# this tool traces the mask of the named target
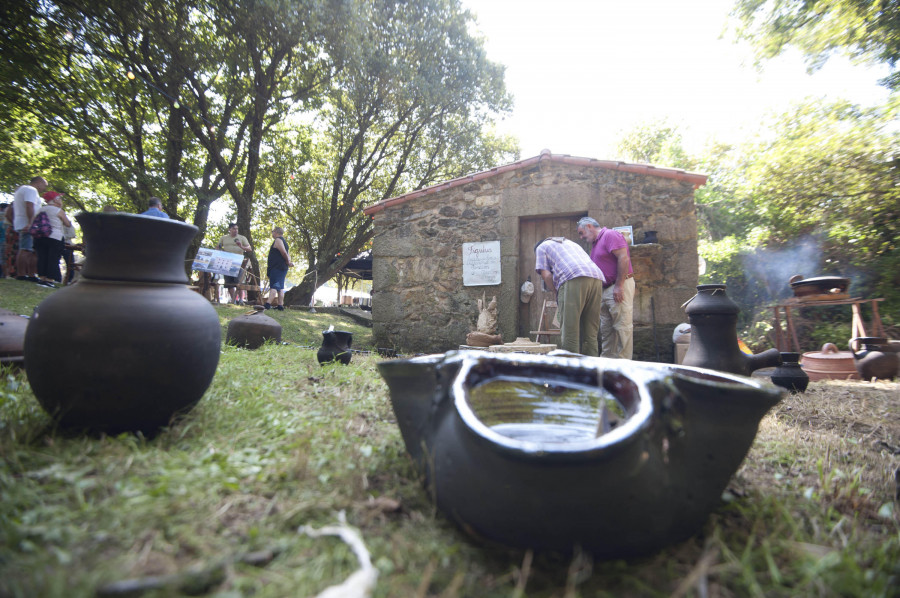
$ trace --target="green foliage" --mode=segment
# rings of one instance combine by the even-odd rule
[[[867,0],[737,0],[732,15],[738,36],[753,41],[761,58],[767,59],[779,55],[789,47],[796,47],[805,54],[811,68],[818,68],[836,51],[842,51],[860,61],[887,64],[893,72],[881,82],[894,90],[900,89],[900,74],[896,70],[900,57],[900,3],[896,0],[883,0],[875,2]]]
[[[352,45],[342,69],[334,76],[325,104],[311,127],[285,127],[285,137],[272,147],[268,160],[273,167],[266,171],[266,189],[272,194],[263,199],[269,219],[289,223],[290,236],[298,240],[300,251],[308,268],[302,283],[285,296],[289,303],[307,304],[317,278],[320,283],[329,279],[366,246],[372,235],[371,219],[361,211],[377,201],[483,169],[514,157],[516,149],[508,139],[497,139],[489,130],[494,115],[508,111],[511,101],[503,85],[502,67],[487,60],[482,41],[469,34],[471,16],[454,0],[419,0],[401,3],[390,0],[366,3],[350,23]]]
[[[690,170],[696,169],[697,165],[694,159],[684,150],[682,136],[677,127],[665,120],[640,124],[623,135],[617,145],[617,155],[624,160]]]
[[[17,127],[4,132],[14,143],[0,145],[0,182],[8,189],[22,183],[24,172],[39,169],[56,188],[69,192],[79,207],[97,209],[108,202],[131,211],[143,210],[150,195],[162,196],[167,213],[196,223],[201,232],[194,245],[202,243],[212,202],[225,197],[241,233],[265,246],[272,223],[286,225],[288,239],[297,240],[306,264],[317,264],[319,282],[326,281],[368,242],[372,230],[361,209],[375,201],[496,164],[516,153],[512,141],[491,134],[492,119],[510,108],[501,67],[487,60],[482,41],[469,33],[472,16],[455,0],[378,1],[338,0],[188,0],[73,0],[65,2],[24,1],[11,8],[4,22],[2,77],[0,81],[0,115],[20,118]],[[254,253],[251,270],[259,271]],[[311,282],[301,292],[312,293]]]

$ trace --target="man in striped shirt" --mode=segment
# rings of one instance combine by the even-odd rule
[[[598,337],[604,278],[603,273],[579,245],[563,237],[551,237],[539,242],[535,247],[536,262],[535,268],[543,280],[546,287],[556,292],[561,332],[560,349],[591,356],[598,356]]]

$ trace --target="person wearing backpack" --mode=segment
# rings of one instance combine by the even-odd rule
[[[34,244],[37,255],[37,272],[39,279],[38,284],[51,288],[56,288],[54,281],[61,282],[62,278],[59,264],[64,248],[64,242],[63,237],[64,227],[73,225],[62,208],[62,193],[51,191],[43,195],[46,204],[40,209],[34,219],[30,232],[34,239]],[[44,225],[46,219],[48,226]]]
[[[19,247],[16,256],[16,279],[38,282],[36,264],[36,259],[32,238],[29,231],[33,218],[40,208],[40,199],[39,194],[44,192],[49,184],[42,176],[34,176],[29,184],[18,187],[14,193],[13,208],[13,214],[14,218],[13,227],[18,236]]]

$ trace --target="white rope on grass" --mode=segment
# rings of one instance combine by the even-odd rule
[[[326,588],[315,598],[370,598],[377,582],[378,571],[372,564],[370,555],[358,530],[347,525],[345,512],[341,511],[338,515],[339,525],[322,527],[318,530],[308,526],[299,526],[298,532],[314,538],[325,536],[337,536],[351,548],[360,563],[360,568],[352,574],[340,584]]]

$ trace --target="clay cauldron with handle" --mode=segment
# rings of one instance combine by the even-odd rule
[[[691,342],[683,360],[683,365],[705,368],[747,376],[757,369],[781,365],[781,355],[777,349],[770,349],[757,355],[747,355],[740,350],[736,331],[737,319],[740,309],[726,294],[726,286],[722,284],[697,285],[697,294],[687,302],[685,310],[692,328]]]
[[[84,233],[86,258],[79,283],[56,290],[35,308],[24,337],[25,372],[39,404],[63,426],[112,433],[127,431],[154,432],[194,406],[200,400],[212,380],[218,364],[221,342],[221,328],[217,313],[205,298],[189,290],[185,267],[186,250],[198,231],[197,227],[179,221],[122,213],[81,213],[76,216]]]
[[[382,362],[377,365],[389,388],[392,405],[406,448],[423,476],[426,488],[439,509],[469,534],[508,546],[569,551],[578,544],[602,559],[645,554],[690,537],[701,528],[753,442],[761,417],[782,398],[784,390],[757,380],[696,368],[579,356],[559,350],[548,355],[492,354],[479,351],[458,352]]]
[[[856,369],[862,379],[867,381],[873,378],[888,380],[895,378],[900,372],[900,354],[886,349],[882,346],[888,344],[888,340],[883,337],[858,337],[850,340],[849,347],[854,357]],[[858,349],[859,344],[864,346],[863,350]]]

